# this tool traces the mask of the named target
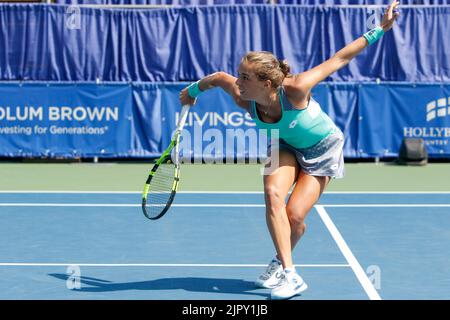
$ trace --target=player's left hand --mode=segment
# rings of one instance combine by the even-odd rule
[[[380,26],[383,28],[384,32],[386,32],[391,29],[395,21],[399,15],[399,12],[397,11],[396,10],[399,4],[399,1],[395,0],[388,6],[388,7],[382,19]]]

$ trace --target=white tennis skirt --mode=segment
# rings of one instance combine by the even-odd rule
[[[338,179],[344,177],[345,172],[343,152],[344,140],[343,132],[338,128],[333,132],[313,146],[302,149],[295,148],[281,139],[279,141],[279,148],[290,152],[294,154],[301,169],[309,175],[316,176],[327,176]],[[269,155],[275,146],[272,141],[268,148]]]

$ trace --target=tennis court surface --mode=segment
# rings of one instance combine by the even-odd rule
[[[10,167],[9,176],[15,175],[15,188],[23,181],[22,190],[8,190],[6,183],[0,195],[0,255],[0,299],[56,299],[237,300],[268,300],[271,290],[254,288],[253,282],[275,254],[266,226],[263,196],[261,190],[243,191],[186,190],[191,186],[188,178],[168,214],[158,221],[147,220],[141,213],[139,191],[113,191],[95,190],[83,191],[83,185],[73,185],[74,190],[25,190],[24,172],[10,170],[17,165],[3,164],[3,169]],[[308,290],[292,300],[450,299],[449,246],[450,240],[450,193],[446,191],[343,191],[336,180],[307,217],[307,232],[293,253],[297,269],[309,286]],[[110,164],[106,165],[87,165],[86,170],[98,168],[98,172],[112,172],[130,167]],[[145,171],[145,164],[137,167],[122,184],[132,185],[138,172]],[[67,178],[85,165],[65,165]],[[52,188],[59,182],[57,176],[50,176],[43,187]],[[62,165],[42,165],[43,173],[53,166],[57,172]],[[110,175],[104,186],[118,187]],[[186,165],[188,177],[193,169]],[[349,165],[350,174],[357,169]]]

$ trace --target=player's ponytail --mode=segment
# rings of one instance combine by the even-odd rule
[[[291,75],[290,71],[290,67],[287,62],[286,60],[278,60],[279,64],[279,67],[281,71],[284,75],[286,77],[290,77]]]

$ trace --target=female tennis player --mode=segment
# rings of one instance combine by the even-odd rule
[[[292,259],[292,250],[305,232],[306,227],[305,218],[325,189],[331,178],[342,178],[344,174],[343,147],[344,141],[343,133],[321,109],[319,104],[312,98],[310,92],[318,83],[346,65],[367,46],[374,43],[386,32],[390,30],[399,14],[395,10],[400,2],[394,0],[388,7],[379,26],[373,29],[340,50],[328,60],[310,70],[294,75],[290,75],[290,68],[286,62],[278,60],[274,55],[268,52],[250,52],[243,57],[238,69],[238,79],[224,72],[214,73],[192,84],[180,92],[180,100],[182,105],[188,104],[193,105],[201,92],[216,87],[220,87],[233,97],[236,104],[248,112],[259,128],[266,129],[278,129],[279,137],[277,149],[269,147],[269,158],[278,152],[278,168],[263,177],[266,208],[266,222],[277,253],[264,272],[255,282],[258,287],[272,288],[271,299],[287,299],[307,289],[307,285],[296,271]],[[285,200],[292,186],[292,192],[286,204]]]

